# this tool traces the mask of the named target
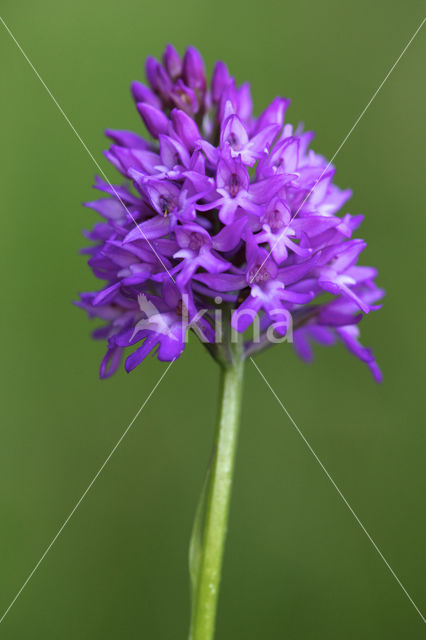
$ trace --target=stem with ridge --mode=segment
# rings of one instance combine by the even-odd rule
[[[197,513],[190,553],[190,562],[194,565],[191,569],[191,576],[193,580],[193,595],[190,640],[213,640],[214,634],[216,612],[228,518],[241,404],[244,361],[242,338],[237,336],[238,342],[229,344],[232,363],[223,366],[221,370],[221,389],[219,417],[214,446],[213,456],[206,487],[206,503],[204,509],[204,523],[201,531],[201,522],[204,499],[203,495]],[[199,535],[198,550],[196,547],[197,527]]]

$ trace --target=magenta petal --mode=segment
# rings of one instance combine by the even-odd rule
[[[171,113],[171,119],[175,132],[190,152],[195,148],[196,144],[201,138],[201,136],[197,126],[193,119],[183,111],[178,109],[173,109]]]
[[[206,285],[214,290],[226,292],[238,290],[246,285],[246,281],[245,277],[231,274],[195,274],[194,279]]]
[[[125,236],[123,243],[126,243],[142,239],[149,240],[161,237],[166,234],[170,226],[170,221],[166,218],[160,216],[156,216],[148,220],[138,224]]]
[[[131,91],[133,98],[136,103],[146,103],[158,109],[161,109],[161,100],[155,94],[153,91],[144,85],[136,81],[131,83]]]
[[[125,147],[131,148],[135,148],[144,150],[149,149],[149,144],[142,138],[137,134],[133,132],[125,130],[118,130],[106,129],[105,134],[110,138],[118,145]]]
[[[109,302],[114,296],[120,287],[120,282],[118,282],[106,288],[99,292],[94,299],[92,304],[95,306]]]
[[[137,108],[149,132],[154,138],[158,138],[159,134],[167,132],[169,123],[167,116],[160,110],[146,103],[138,103]]]
[[[217,102],[223,94],[224,89],[226,88],[229,83],[230,79],[229,72],[224,62],[218,61],[215,66],[213,72],[211,84],[212,92],[212,96],[213,100]]]
[[[214,248],[220,251],[229,251],[235,248],[241,241],[242,237],[242,233],[247,224],[247,216],[242,216],[229,225],[225,226],[217,235],[212,238]]]
[[[170,44],[168,44],[165,49],[163,56],[163,62],[166,69],[169,75],[172,79],[176,79],[180,75],[182,71],[182,63],[179,55],[175,48]]]
[[[101,362],[100,369],[100,378],[104,379],[110,377],[115,373],[119,366],[121,362],[123,351],[123,349],[119,347],[109,347],[107,352]]]
[[[185,53],[183,61],[183,76],[187,85],[195,89],[204,90],[206,83],[204,63],[203,59],[198,50],[193,47],[188,47]]]
[[[128,356],[125,362],[125,368],[128,373],[141,363],[152,350],[155,346],[156,342],[155,338],[151,337],[147,337],[141,346],[134,351],[130,356]]]

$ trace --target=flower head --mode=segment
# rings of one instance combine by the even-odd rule
[[[101,377],[111,375],[119,365],[124,349],[136,347],[125,361],[128,372],[153,351],[160,360],[173,360],[184,351],[186,331],[194,329],[211,347],[218,339],[213,326],[219,303],[231,313],[231,327],[242,333],[257,319],[264,337],[268,329],[285,336],[289,322],[283,323],[280,314],[292,317],[295,350],[305,361],[312,358],[312,342],[329,345],[339,340],[369,367],[378,381],[381,375],[370,350],[360,346],[358,322],[373,309],[383,293],[375,284],[376,270],[356,264],[366,243],[352,237],[363,217],[338,213],[352,194],[333,185],[334,169],[325,159],[308,148],[314,135],[284,122],[289,100],[277,97],[258,117],[253,116],[249,85],[237,86],[223,62],[217,62],[209,86],[203,60],[196,48],[188,47],[183,58],[168,44],[161,63],[150,56],[146,63],[147,86],[135,81],[130,88],[140,116],[151,138],[147,140],[136,133],[122,130],[106,130],[112,143],[105,155],[126,181],[124,185],[111,185],[97,177],[95,187],[105,196],[87,204],[104,218],[86,236],[95,243],[85,251],[95,276],[107,282],[100,291],[82,294],[79,304],[92,316],[105,320],[107,325],[95,331],[95,337],[108,340],[108,349],[101,365]],[[247,343],[247,351],[253,351],[253,344]]]

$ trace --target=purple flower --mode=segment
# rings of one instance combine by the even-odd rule
[[[382,377],[370,350],[359,343],[359,321],[376,308],[384,292],[375,285],[376,269],[357,264],[366,242],[351,237],[362,221],[362,216],[337,215],[352,193],[333,184],[334,170],[322,156],[309,149],[313,134],[284,122],[289,100],[277,97],[257,118],[253,115],[249,84],[237,87],[224,62],[217,62],[209,86],[203,60],[198,51],[189,46],[182,59],[172,45],[167,46],[161,63],[150,56],[146,63],[147,86],[134,81],[130,89],[142,120],[152,139],[147,141],[137,133],[121,130],[106,130],[112,143],[105,155],[127,182],[124,186],[112,185],[97,178],[95,186],[103,197],[85,204],[103,217],[86,236],[93,244],[84,250],[94,275],[106,283],[99,291],[82,294],[78,304],[92,316],[106,321],[104,326],[96,330],[93,337],[109,341],[101,367],[102,378],[115,372],[126,349],[135,349],[126,359],[126,370],[134,369],[151,351],[161,360],[174,360],[184,351],[187,332],[193,330],[215,356],[221,343],[216,318],[225,309],[230,313],[232,329],[241,333],[258,322],[261,334],[259,344],[265,347],[265,336],[292,336],[296,352],[307,362],[313,357],[312,343],[331,345],[338,341],[368,366],[377,381]],[[247,354],[257,350],[254,336],[245,343]]]

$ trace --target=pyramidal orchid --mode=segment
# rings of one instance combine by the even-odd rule
[[[190,548],[192,607],[190,639],[211,640],[213,634],[239,415],[244,359],[280,341],[291,342],[300,358],[311,361],[314,343],[329,346],[341,341],[349,351],[366,364],[378,382],[382,376],[371,351],[359,343],[359,323],[364,316],[379,308],[377,304],[384,292],[375,285],[376,269],[357,263],[367,243],[353,236],[363,220],[343,210],[352,193],[333,184],[335,169],[326,159],[309,148],[314,134],[285,122],[290,100],[278,97],[258,116],[253,115],[249,84],[237,85],[223,62],[216,62],[209,85],[199,51],[189,46],[182,59],[172,46],[167,46],[161,63],[150,56],[146,62],[147,85],[133,81],[130,90],[148,136],[124,130],[106,130],[111,144],[105,155],[121,176],[116,186],[97,177],[95,187],[103,196],[85,204],[103,217],[86,235],[93,244],[84,251],[95,276],[105,282],[99,290],[82,294],[78,304],[91,315],[106,322],[93,336],[108,343],[100,368],[101,378],[115,373],[125,353],[125,370],[133,370],[151,353],[163,361],[173,361],[184,352],[189,331],[196,334],[220,364],[222,372],[221,409],[214,454],[196,520]]]

